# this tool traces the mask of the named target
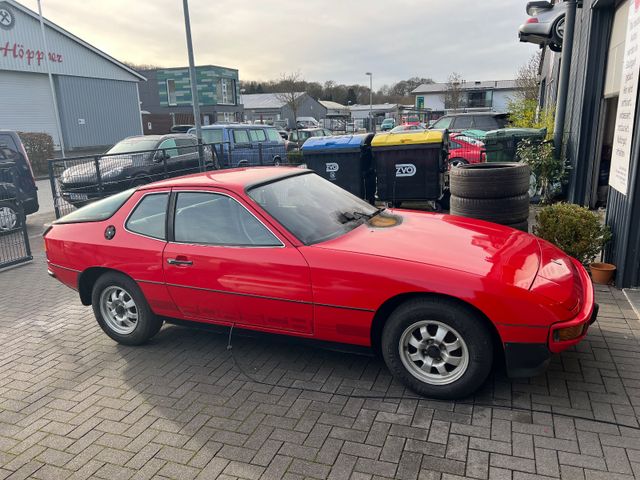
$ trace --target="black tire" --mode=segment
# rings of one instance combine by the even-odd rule
[[[159,331],[163,321],[152,312],[142,292],[134,280],[124,275],[116,272],[109,272],[100,276],[94,285],[92,293],[92,305],[97,322],[106,334],[118,343],[125,345],[140,345],[145,343]],[[115,289],[119,289],[125,291],[129,297],[133,300],[137,318],[131,332],[124,333],[114,330],[109,321],[103,314],[101,304],[103,295]]]
[[[451,196],[450,214],[478,219],[503,224],[513,224],[522,222],[528,219],[529,215],[529,195],[527,193],[515,197],[491,199],[479,199],[461,198],[454,195]]]
[[[450,188],[452,195],[463,198],[486,199],[504,198],[518,196],[528,192],[530,179],[530,169],[528,165],[520,163],[502,162],[463,165],[450,169]]]
[[[563,16],[555,22],[552,28],[552,39],[551,43],[556,45],[562,47],[564,33],[563,33],[566,22],[565,21],[565,17]],[[562,31],[560,30],[562,27]]]
[[[505,226],[522,231],[526,233],[529,233],[529,225],[528,221],[524,221],[522,222],[505,225]]]
[[[25,221],[25,217],[18,207],[15,202],[7,200],[0,200],[0,215],[3,215],[0,219],[0,235],[8,234],[22,227]]]
[[[491,371],[494,350],[491,334],[483,319],[469,307],[452,300],[441,298],[411,300],[399,306],[391,315],[384,326],[381,341],[381,348],[384,361],[393,375],[409,388],[420,395],[441,399],[457,399],[466,397],[474,393],[484,382]],[[418,378],[421,372],[425,372],[424,365],[418,365],[416,361],[408,360],[404,352],[411,352],[410,347],[401,347],[405,333],[413,326],[420,325],[420,322],[437,322],[458,334],[466,349],[467,365],[462,368],[464,361],[459,365],[460,371],[449,371],[448,374],[460,376],[447,384],[436,384],[429,379]],[[460,358],[464,358],[466,350],[460,347]],[[438,375],[433,366],[430,374]],[[410,366],[411,362],[416,366],[414,371]]]
[[[562,52],[562,46],[561,44],[551,43],[548,46],[551,51],[558,53]]]

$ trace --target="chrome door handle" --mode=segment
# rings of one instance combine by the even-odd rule
[[[187,260],[181,260],[170,258],[168,259],[167,260],[168,264],[174,265],[178,265],[187,266],[193,265],[193,261]]]

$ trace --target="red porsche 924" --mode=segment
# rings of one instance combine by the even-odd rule
[[[597,315],[592,284],[583,266],[550,244],[531,235],[491,223],[447,215],[413,211],[377,209],[310,171],[296,168],[266,167],[211,172],[167,180],[128,190],[86,206],[56,221],[45,233],[49,274],[79,292],[81,303],[92,306],[99,325],[113,340],[126,345],[143,344],[159,331],[165,318],[216,324],[371,347],[380,351],[391,373],[419,394],[437,398],[458,398],[473,393],[486,379],[496,358],[504,358],[509,376],[531,376],[542,372],[552,355],[580,342]]]

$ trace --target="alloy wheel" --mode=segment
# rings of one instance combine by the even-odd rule
[[[469,350],[462,336],[450,326],[436,320],[423,320],[412,324],[402,334],[399,342],[400,358],[408,372],[420,381],[433,385],[448,385],[459,379],[466,371],[469,365]]]
[[[15,210],[9,207],[3,206],[5,207],[0,207],[0,231],[7,232],[17,227],[18,221],[18,216]]]
[[[111,286],[104,289],[100,297],[100,310],[103,318],[108,327],[116,333],[123,335],[131,334],[135,329],[138,323],[138,309],[132,296],[124,288],[117,286]]]

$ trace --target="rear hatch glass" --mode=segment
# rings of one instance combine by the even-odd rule
[[[96,222],[105,220],[113,216],[132,195],[135,189],[130,189],[92,203],[72,212],[65,216],[54,222],[54,224],[82,223],[85,222]]]
[[[30,168],[25,159],[19,147],[16,143],[12,135],[0,133],[0,182],[12,183],[11,174],[1,167],[15,163],[18,175],[17,182],[19,187],[26,191],[32,191],[34,186]]]

